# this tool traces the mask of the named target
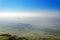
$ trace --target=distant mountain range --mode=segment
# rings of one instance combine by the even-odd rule
[[[30,24],[18,23],[12,23],[8,25],[7,24],[7,28],[16,29],[22,30],[31,31],[41,29],[35,26]]]
[[[40,31],[47,32],[52,34],[60,34],[60,26],[59,25],[58,26],[50,27],[49,28],[43,28],[42,30],[41,28],[30,24],[24,24],[24,23],[7,23],[3,25],[2,26],[0,25],[1,27],[0,27],[0,30],[3,30],[3,31],[7,30],[7,31],[10,31],[10,32],[14,30],[17,30],[17,31],[31,32],[32,31],[32,32],[40,32]],[[10,30],[11,30],[11,31]]]
[[[25,32],[35,32],[36,33],[41,31],[46,32],[53,34],[60,34],[60,18],[23,18],[18,20],[18,19],[13,18],[9,19],[11,18],[7,19],[1,19],[0,22],[0,32],[7,33],[5,32],[9,33],[13,32],[11,33],[17,33],[22,31]],[[29,25],[29,23],[30,23],[30,24]],[[34,25],[33,26],[33,24],[34,24]],[[37,24],[37,25],[36,26],[36,24]]]

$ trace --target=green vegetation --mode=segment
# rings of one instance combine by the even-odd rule
[[[0,40],[60,40],[60,36],[58,36],[50,35],[46,33],[44,35],[42,32],[39,34],[35,34],[29,33],[25,35],[24,34],[21,36],[9,34],[1,34],[0,36]]]

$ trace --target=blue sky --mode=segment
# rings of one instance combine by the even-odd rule
[[[7,11],[7,10],[11,11],[9,10],[18,11],[22,10],[23,12],[23,10],[25,11],[29,10],[30,12],[31,10],[35,11],[39,10],[37,11],[46,11],[44,10],[53,11],[60,11],[60,0],[0,0],[0,11]]]

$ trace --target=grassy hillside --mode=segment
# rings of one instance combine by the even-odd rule
[[[32,32],[27,32],[19,35],[11,34],[0,34],[0,40],[60,40],[60,36],[51,35],[51,34],[44,32],[40,32],[36,33]]]

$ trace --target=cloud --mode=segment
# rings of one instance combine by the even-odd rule
[[[38,12],[40,13],[34,12],[35,13],[31,12],[24,12],[26,13],[22,12],[2,12],[4,13],[0,13],[0,18],[13,17],[38,17],[42,18],[49,17],[60,17],[60,14],[54,13],[56,14],[52,13],[48,13]]]

